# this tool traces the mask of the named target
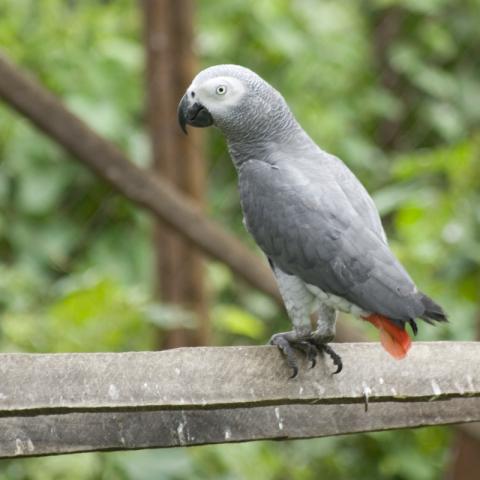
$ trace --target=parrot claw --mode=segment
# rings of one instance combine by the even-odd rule
[[[296,377],[298,373],[298,366],[294,351],[293,350],[291,342],[287,337],[287,334],[277,334],[271,337],[269,344],[277,346],[285,357],[288,365],[292,370],[292,374],[290,378]]]
[[[341,358],[330,346],[325,343],[320,343],[314,340],[309,340],[308,343],[312,348],[315,353],[315,356],[311,368],[316,365],[316,355],[325,353],[329,355],[333,362],[333,363],[337,368],[335,372],[333,372],[334,375],[340,373],[343,368],[343,364]],[[307,359],[311,360],[310,355],[307,351]]]
[[[316,364],[316,358],[318,354],[318,350],[317,347],[308,341],[303,341],[305,342],[301,342],[293,344],[293,346],[304,353],[307,359],[310,363],[309,369],[315,368]]]
[[[317,362],[317,355],[325,353],[329,355],[337,369],[333,374],[337,374],[341,372],[343,365],[341,358],[329,345],[322,343],[316,338],[296,338],[295,332],[286,332],[273,335],[270,340],[269,344],[277,346],[285,357],[287,364],[292,370],[292,374],[290,378],[296,377],[299,371],[298,364],[294,351],[296,349],[304,353],[308,362],[310,363],[309,368],[314,368]]]
[[[326,344],[322,344],[320,348],[326,353],[329,355],[337,369],[333,374],[337,374],[341,372],[343,368],[343,363],[341,358],[330,346]]]

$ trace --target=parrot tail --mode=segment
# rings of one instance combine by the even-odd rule
[[[372,314],[362,318],[371,323],[380,330],[380,341],[385,350],[397,359],[401,359],[405,357],[411,346],[411,340],[405,328],[405,323],[401,325],[394,321],[380,314]],[[446,315],[442,308],[429,297],[423,293],[419,292],[421,302],[424,307],[424,312],[419,318],[432,325],[436,322],[447,322],[448,320]],[[409,323],[414,333],[417,334],[417,326],[414,320],[410,319],[406,323]]]
[[[442,322],[448,322],[447,317],[441,306],[434,302],[431,298],[424,294],[420,293],[421,296],[420,299],[426,311],[420,317],[425,321],[430,324],[434,324],[435,321]]]
[[[367,317],[362,317],[367,321],[371,323],[380,330],[380,341],[385,350],[395,358],[400,359],[404,358],[411,346],[411,340],[403,325],[402,328],[388,318],[378,314],[372,314]]]

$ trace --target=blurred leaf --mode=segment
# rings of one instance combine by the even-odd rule
[[[255,339],[261,339],[264,335],[264,326],[261,320],[260,320],[249,313],[233,305],[223,305],[219,304],[213,308],[212,316],[215,328],[229,332],[237,335],[241,335]]]
[[[142,309],[146,319],[151,323],[156,326],[166,330],[178,328],[195,328],[197,324],[197,320],[192,312],[175,305],[159,304],[154,304],[152,303],[147,305]]]

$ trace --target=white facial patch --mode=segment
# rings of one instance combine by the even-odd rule
[[[189,97],[193,91],[196,96],[192,99],[197,101],[210,111],[215,118],[215,114],[221,114],[237,104],[246,92],[246,88],[240,80],[232,77],[222,77],[220,76],[203,82],[198,85],[195,79],[188,90]]]

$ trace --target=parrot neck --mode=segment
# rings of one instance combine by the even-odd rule
[[[279,128],[277,122],[275,133],[263,131],[259,129],[246,136],[244,135],[238,138],[226,134],[228,149],[234,165],[238,169],[245,162],[252,159],[264,161],[271,164],[276,164],[276,153],[281,152],[287,153],[291,151],[293,159],[306,148],[311,146],[311,144],[315,145],[313,141],[296,121],[292,115],[293,122],[285,125],[286,128]]]
[[[255,94],[241,103],[231,115],[218,119],[216,124],[225,136],[234,165],[237,169],[246,161],[253,159],[264,161],[268,163],[275,163],[275,153],[281,151],[286,153],[291,152],[294,157],[305,148],[310,148],[313,142],[299,124],[281,94],[263,81],[258,83]]]

